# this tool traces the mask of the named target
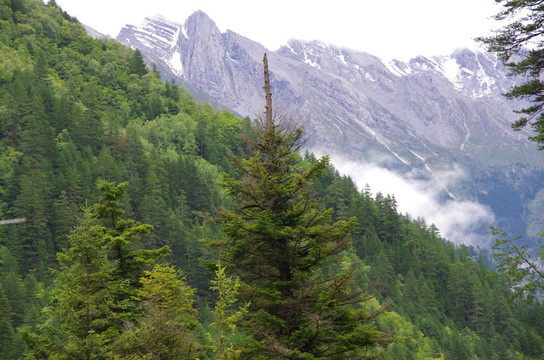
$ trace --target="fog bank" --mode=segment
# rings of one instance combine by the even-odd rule
[[[494,223],[494,214],[490,208],[477,202],[457,199],[448,189],[467,177],[461,168],[453,167],[445,171],[437,172],[427,168],[427,175],[434,175],[429,179],[423,180],[420,172],[414,172],[403,174],[396,173],[381,166],[379,164],[346,160],[339,156],[331,156],[331,162],[340,173],[351,177],[360,190],[368,183],[373,194],[380,192],[385,195],[390,194],[396,198],[399,212],[409,214],[414,218],[423,217],[428,225],[435,224],[443,237],[458,244],[488,246],[491,239],[489,232],[489,226]]]

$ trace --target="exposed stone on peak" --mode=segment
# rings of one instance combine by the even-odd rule
[[[308,146],[355,159],[379,158],[391,167],[420,171],[428,176],[434,176],[432,169],[449,168],[453,163],[484,174],[490,167],[507,168],[514,161],[520,164],[543,165],[543,159],[533,143],[527,141],[527,132],[515,133],[508,126],[518,116],[511,111],[519,106],[501,96],[513,83],[505,68],[490,54],[460,48],[449,56],[416,57],[408,61],[395,60],[385,61],[365,52],[341,48],[318,41],[291,40],[277,51],[268,51],[261,45],[232,31],[221,33],[214,22],[201,10],[190,16],[182,26],[164,19],[149,21],[141,27],[125,26],[117,39],[140,50],[149,64],[155,63],[165,79],[172,78],[200,94],[205,93],[241,116],[257,117],[264,111],[262,81],[262,55],[267,51],[275,107],[306,126],[311,135]],[[473,179],[467,188],[480,186]],[[471,190],[467,192],[473,197],[479,190]],[[453,189],[447,189],[446,196],[453,193]],[[177,42],[173,42],[174,34],[178,34]]]
[[[214,21],[204,12],[199,10],[194,13],[186,20],[185,24],[188,37],[191,38],[195,36],[202,38],[209,36],[220,36],[221,34],[219,29],[216,25]]]
[[[496,59],[488,55],[461,48],[448,57],[416,57],[407,62],[396,60],[386,63],[371,54],[337,47],[318,41],[304,41],[292,40],[275,52],[269,52],[270,70],[275,100],[285,111],[297,114],[315,133],[313,141],[317,144],[321,141],[335,145],[329,151],[339,151],[357,157],[374,141],[387,153],[402,154],[407,162],[421,162],[420,158],[412,154],[416,149],[431,156],[431,147],[463,152],[481,159],[489,155],[478,139],[491,134],[501,134],[501,150],[510,152],[509,146],[516,146],[526,135],[504,131],[504,126],[513,118],[508,116],[512,104],[505,101],[500,94],[512,81],[498,65]],[[197,11],[186,20],[183,26],[159,17],[148,19],[142,27],[126,26],[118,38],[122,42],[139,48],[149,61],[158,62],[186,83],[205,92],[241,115],[254,115],[261,107],[261,58],[266,49],[256,42],[230,31],[221,33],[213,20],[201,11]],[[486,98],[489,102],[481,103],[481,98]]]

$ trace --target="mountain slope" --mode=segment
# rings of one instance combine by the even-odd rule
[[[444,197],[477,201],[490,205],[498,216],[497,223],[515,218],[512,230],[521,233],[525,232],[527,209],[513,211],[495,208],[494,201],[487,196],[494,181],[504,185],[500,192],[511,191],[517,195],[511,199],[523,208],[522,200],[534,198],[537,190],[527,186],[536,179],[543,161],[535,146],[527,140],[527,133],[514,133],[508,126],[516,116],[511,111],[519,105],[508,101],[500,95],[514,83],[507,75],[507,70],[490,54],[461,49],[448,56],[430,58],[416,57],[407,62],[395,60],[385,62],[374,56],[363,52],[339,48],[317,41],[307,42],[292,40],[278,51],[268,52],[274,101],[284,114],[304,123],[312,136],[307,144],[311,149],[358,161],[372,161],[397,171],[417,172],[417,177],[444,184]],[[232,31],[221,33],[213,21],[204,13],[200,11],[190,16],[183,24],[174,23],[160,16],[146,18],[141,27],[126,25],[116,39],[141,50],[149,64],[155,64],[163,76],[207,94],[219,103],[243,116],[258,116],[262,108],[261,62],[265,47]],[[466,175],[463,183],[449,183],[435,174],[458,165]],[[507,180],[522,173],[522,177],[515,182]]]

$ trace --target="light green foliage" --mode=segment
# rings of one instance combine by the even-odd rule
[[[49,310],[49,319],[38,328],[38,332],[34,334],[30,328],[24,332],[30,358],[43,356],[45,351],[51,358],[66,359],[106,359],[114,341],[119,335],[124,321],[133,317],[136,312],[132,297],[140,285],[139,280],[145,266],[153,263],[168,252],[168,247],[155,250],[145,250],[137,249],[137,242],[141,235],[149,231],[150,227],[122,217],[124,212],[119,206],[119,202],[125,194],[127,183],[117,185],[103,181],[99,185],[102,195],[100,201],[92,209],[86,208],[82,217],[70,236],[70,248],[64,252],[57,255],[61,268],[55,272],[55,285]]]
[[[116,359],[196,359],[201,351],[192,334],[191,330],[198,326],[197,310],[193,307],[195,290],[186,285],[184,281],[172,266],[156,265],[151,271],[146,271],[141,280],[142,286],[137,292],[136,299],[141,302],[140,309],[141,313],[137,317],[135,321],[127,322],[123,332],[114,348],[112,357]]]
[[[243,341],[240,341],[240,335],[236,328],[247,314],[249,303],[244,304],[240,306],[238,298],[241,284],[238,278],[229,277],[225,272],[225,267],[218,264],[215,274],[215,278],[212,282],[212,289],[217,297],[213,312],[214,318],[214,322],[210,325],[211,331],[207,332],[208,339],[211,343],[210,349],[212,354],[214,354],[216,359],[225,360],[230,360],[239,359],[242,355],[242,347]]]
[[[70,236],[71,248],[65,253],[59,253],[58,257],[61,267],[56,274],[56,284],[53,294],[53,303],[49,309],[50,320],[39,327],[40,336],[27,332],[26,339],[29,350],[28,356],[31,358],[43,356],[43,351],[47,351],[51,358],[64,359],[105,358],[105,354],[110,343],[119,332],[121,323],[128,310],[128,299],[115,296],[125,291],[129,285],[127,280],[114,277],[115,264],[108,259],[112,243],[104,242],[105,230],[94,217],[88,208]]]
[[[391,345],[386,353],[380,357],[384,359],[412,359],[416,360],[431,359],[445,359],[439,347],[437,342],[432,340],[427,337],[405,318],[394,312],[386,311],[377,319],[378,328],[383,331],[393,333],[399,340]]]
[[[535,294],[540,295],[544,288],[544,272],[542,269],[541,264],[544,259],[544,247],[535,253],[539,258],[532,258],[534,256],[527,246],[516,243],[519,237],[513,239],[508,236],[508,234],[499,228],[492,228],[493,235],[497,237],[495,243],[492,247],[497,251],[493,254],[498,261],[497,268],[498,273],[505,277],[508,281],[513,291],[512,297],[522,297],[529,296],[531,299]]]

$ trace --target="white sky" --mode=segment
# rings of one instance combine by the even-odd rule
[[[292,38],[304,40],[320,40],[336,45],[364,51],[377,56],[384,60],[394,58],[405,60],[417,55],[448,55],[457,47],[475,48],[474,37],[489,35],[491,30],[498,28],[498,23],[489,18],[500,10],[493,0],[386,0],[277,0],[266,2],[250,0],[56,0],[57,4],[71,15],[76,17],[83,23],[114,38],[125,24],[140,25],[144,17],[159,14],[181,24],[196,10],[203,10],[213,19],[222,32],[229,29],[262,44],[270,50],[275,50]]]

